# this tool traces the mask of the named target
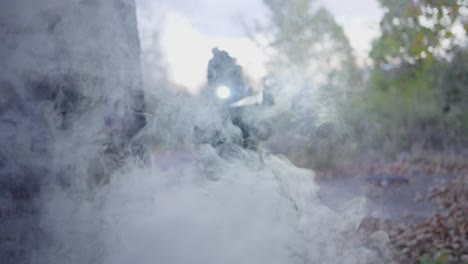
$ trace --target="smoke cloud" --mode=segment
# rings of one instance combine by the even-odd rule
[[[169,263],[173,264],[194,263],[374,263],[378,253],[364,246],[354,233],[366,212],[364,199],[357,198],[337,211],[327,208],[317,196],[318,189],[313,172],[296,167],[284,157],[233,146],[229,157],[223,157],[211,145],[194,143],[194,127],[221,132],[221,138],[239,138],[239,130],[221,116],[217,108],[196,97],[171,92],[166,82],[141,76],[134,2],[129,0],[64,2],[48,0],[38,4],[33,1],[22,0],[9,3],[0,13],[2,36],[9,36],[1,46],[1,57],[11,66],[1,74],[3,96],[7,93],[9,106],[2,102],[1,122],[2,142],[1,158],[2,182],[24,181],[21,186],[40,186],[25,203],[33,209],[20,213],[6,235],[14,232],[27,234],[21,258],[2,253],[3,263]],[[250,118],[253,122],[267,118],[269,113],[252,111]],[[2,203],[6,207],[18,206],[19,202],[11,197],[4,196],[14,204]]]

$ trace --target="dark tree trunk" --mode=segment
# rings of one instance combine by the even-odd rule
[[[33,234],[37,233],[37,208],[34,204],[44,183],[59,182],[64,186],[79,188],[89,183],[85,175],[104,175],[109,166],[106,162],[94,162],[103,158],[102,144],[127,145],[145,123],[143,114],[145,108],[140,65],[140,50],[134,0],[87,0],[73,1],[51,0],[17,0],[2,2],[0,10],[0,227],[0,263],[27,263],[30,251],[35,245]]]

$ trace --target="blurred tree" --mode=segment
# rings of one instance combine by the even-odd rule
[[[359,75],[357,69],[351,46],[341,26],[336,23],[332,15],[324,8],[314,8],[314,0],[293,0],[289,1],[281,0],[263,0],[270,13],[268,26],[264,27],[263,33],[266,33],[270,40],[268,47],[272,53],[271,59],[269,65],[270,73],[277,73],[287,69],[300,72],[306,80],[310,76],[315,77],[316,80],[322,78],[322,84],[327,82],[326,77],[335,77],[338,72],[343,72],[347,78],[358,78]]]
[[[468,20],[466,14],[468,6],[468,0],[379,0],[379,1],[385,12],[380,24],[382,35],[373,44],[373,48],[370,55],[376,64],[387,63],[415,63],[415,61],[423,59],[431,59],[435,55],[446,56],[453,55],[454,48],[460,44],[456,34],[457,30],[462,31],[466,35],[468,28]]]
[[[303,104],[303,106],[313,106],[312,97],[316,99],[325,96],[333,96],[335,101],[340,96],[346,98],[347,94],[360,79],[360,75],[351,46],[341,26],[336,23],[332,15],[324,8],[316,8],[314,0],[263,0],[269,12],[267,22],[261,26],[257,26],[257,34],[268,40],[264,46],[270,58],[268,65],[268,76],[274,78],[281,88],[288,85],[288,89],[279,89],[277,96],[294,101],[298,95],[302,102],[293,102],[297,104]],[[284,97],[281,92],[288,93]]]
[[[281,133],[293,133],[301,138],[303,149],[294,149],[292,153],[288,153],[291,159],[291,154],[300,153],[301,158],[307,157],[307,161],[302,161],[292,158],[296,163],[308,166],[311,161],[315,163],[329,162],[334,156],[333,146],[338,138],[337,133],[343,132],[339,125],[338,112],[349,96],[360,83],[361,74],[356,62],[351,45],[342,28],[327,9],[317,6],[315,0],[263,0],[268,12],[267,22],[257,27],[257,36],[261,36],[258,42],[263,44],[268,54],[269,60],[267,67],[269,78],[275,80],[276,89],[274,93],[276,105],[285,106],[280,110],[286,110],[287,114],[280,122],[275,122],[275,127],[279,124],[287,124],[277,130]],[[317,153],[318,157],[312,153],[312,149]]]
[[[466,49],[466,35],[468,28],[468,0],[414,0],[410,1],[396,0],[378,0],[386,12],[380,24],[382,33],[381,37],[374,41],[370,56],[375,63],[371,81],[371,85],[385,91],[389,89],[396,89],[410,104],[414,103],[411,98],[415,96],[420,97],[422,93],[435,93],[443,99],[438,101],[442,106],[444,112],[450,111],[450,105],[458,102],[458,94],[462,93],[463,87],[454,84],[458,82],[464,83],[463,78],[463,73],[455,74],[459,72],[463,72],[466,61],[460,62]]]
[[[465,140],[468,126],[467,111],[462,102],[467,92],[466,43],[468,0],[413,0],[409,1],[397,0],[378,0],[385,11],[380,26],[382,33],[380,37],[374,41],[370,56],[374,63],[369,84],[371,88],[365,96],[366,109],[377,119],[375,131],[376,141],[389,140],[393,146],[398,146],[407,151],[419,142],[425,148],[445,149]]]

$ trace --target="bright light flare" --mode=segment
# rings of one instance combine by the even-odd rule
[[[224,86],[219,86],[216,90],[216,95],[221,99],[227,99],[231,94],[231,89],[229,87],[222,85]]]

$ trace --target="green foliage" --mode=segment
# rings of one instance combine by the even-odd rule
[[[463,16],[463,9],[468,8],[468,2],[465,0],[414,0],[410,1],[404,0],[378,0],[384,9],[385,13],[380,25],[382,36],[376,40],[370,53],[370,57],[378,64],[383,63],[394,63],[398,62],[409,63],[422,59],[430,59],[436,54],[450,54],[457,43],[456,35],[454,33],[454,27],[457,23],[462,25],[466,35],[467,29],[467,24],[466,17]]]
[[[427,256],[427,255],[420,258],[420,264],[446,264],[447,262],[448,255],[444,253],[444,254],[439,255],[441,256],[433,257],[434,258]]]
[[[343,152],[352,157],[370,155],[374,158],[378,156],[384,159],[392,159],[403,153],[422,155],[426,151],[443,151],[456,152],[465,149],[468,145],[468,49],[452,32],[455,25],[460,23],[467,26],[460,10],[468,8],[466,1],[416,1],[382,0],[380,2],[386,11],[381,23],[382,36],[374,41],[370,56],[375,64],[369,69],[370,75],[366,89],[360,93],[354,94],[340,106],[338,116],[342,118],[344,132],[337,135],[331,147],[319,149],[320,155],[338,159]],[[329,149],[333,149],[334,155],[327,154]]]
[[[466,18],[464,18],[462,9],[468,8],[467,1],[445,0],[436,1],[430,0],[405,1],[399,0],[379,0],[385,12],[380,25],[382,33],[381,37],[374,41],[370,57],[375,61],[371,72],[367,90],[360,103],[361,114],[368,116],[373,123],[369,138],[377,142],[388,142],[394,148],[393,152],[410,151],[416,144],[423,149],[442,150],[449,148],[462,148],[468,144],[468,121],[467,117],[468,71],[468,51],[455,36],[453,31],[456,24],[464,24],[466,34]],[[368,110],[372,115],[363,112]]]
[[[297,111],[302,118],[287,117],[293,122],[286,127],[295,129],[306,141],[303,150],[295,150],[310,160],[300,165],[331,167],[338,161],[369,154],[373,157],[381,155],[385,158],[394,158],[402,152],[460,150],[468,146],[468,52],[466,40],[460,39],[460,27],[466,36],[467,29],[468,0],[378,0],[385,11],[380,24],[381,36],[374,41],[369,55],[374,64],[367,69],[369,77],[363,85],[361,70],[357,67],[351,46],[340,25],[336,23],[332,15],[325,8],[316,8],[314,0],[263,0],[269,11],[269,23],[261,29],[269,41],[266,49],[270,52],[269,75],[275,77],[282,89],[293,89],[293,85],[300,87],[299,97],[293,98],[292,112]]]
[[[466,45],[460,43],[454,33],[455,25],[462,25],[466,36],[467,29],[466,24],[468,19],[464,15],[468,8],[468,0],[414,0],[410,1],[402,0],[378,0],[385,11],[380,24],[382,35],[374,41],[370,56],[374,62],[370,82],[371,88],[386,91],[395,89],[410,101],[412,96],[423,91],[439,89],[457,90],[458,94],[463,88],[462,86],[466,83],[467,67]],[[455,89],[447,88],[457,86]]]

